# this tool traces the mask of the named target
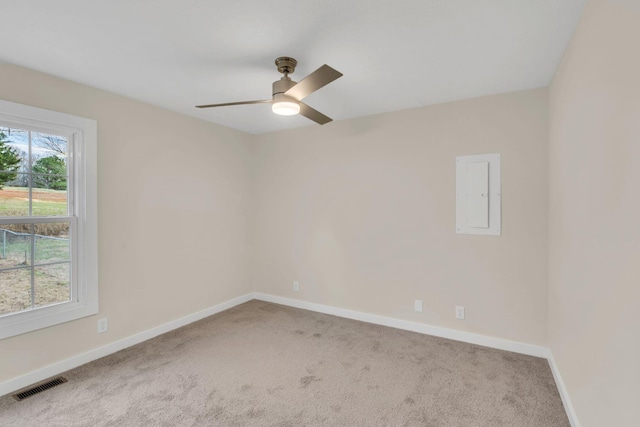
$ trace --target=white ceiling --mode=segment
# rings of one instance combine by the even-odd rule
[[[0,5],[0,60],[73,80],[253,134],[316,124],[301,116],[285,117],[272,114],[269,105],[260,104],[198,110],[195,105],[271,98],[271,83],[281,77],[273,63],[276,56],[293,56],[299,63],[292,77],[296,82],[326,62],[345,75],[304,100],[307,104],[337,120],[491,94],[548,86],[587,0],[223,0],[1,0]]]

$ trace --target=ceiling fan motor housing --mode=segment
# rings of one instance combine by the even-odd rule
[[[286,101],[289,102],[297,102],[298,100],[283,94],[298,83],[285,76],[278,80],[273,82],[272,89],[273,101],[276,102]]]

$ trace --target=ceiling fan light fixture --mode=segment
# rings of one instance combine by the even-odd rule
[[[285,101],[279,101],[272,104],[272,110],[275,114],[289,116],[298,114],[300,111],[300,107],[297,102]]]
[[[274,94],[273,98],[272,111],[276,114],[288,116],[298,114],[300,111],[300,106],[298,100],[283,94],[284,90],[281,88],[282,92],[275,92],[275,86],[278,85],[285,84],[284,89],[288,89],[288,87],[296,84],[290,80],[285,81],[281,80],[274,84]]]

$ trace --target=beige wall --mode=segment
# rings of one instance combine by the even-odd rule
[[[261,292],[529,343],[546,345],[547,300],[547,199],[548,125],[546,88],[420,108],[257,136],[255,141],[256,223],[255,235],[254,288]],[[455,156],[485,153],[502,153],[502,237],[455,235]],[[454,319],[454,305],[466,306],[467,320]],[[413,312],[414,299],[424,300],[424,313]],[[292,292],[292,281],[300,280],[301,292]]]
[[[209,307],[251,291],[249,221],[252,186],[250,166],[251,153],[248,135],[74,83],[6,64],[0,64],[0,99],[36,106],[95,119],[98,123],[99,284],[100,310],[98,315],[0,341],[0,382],[41,367]],[[109,318],[109,332],[101,335],[96,334],[96,320],[105,316]]]
[[[593,0],[588,5],[551,87],[550,98],[550,297],[549,335],[550,346],[581,422],[584,427],[640,426],[640,256],[640,3],[636,0]]]

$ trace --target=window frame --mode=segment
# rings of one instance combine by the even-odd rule
[[[71,229],[71,239],[70,258],[72,281],[71,301],[46,306],[0,316],[0,339],[6,338],[67,322],[98,313],[98,265],[97,200],[97,122],[94,120],[26,105],[0,100],[0,122],[4,125],[35,131],[60,135],[68,137],[73,148],[69,153],[68,166],[69,184],[73,186],[69,193],[69,211],[65,221],[69,220]],[[51,216],[45,220],[54,222],[62,217]],[[24,222],[29,220],[15,218],[13,222]]]

